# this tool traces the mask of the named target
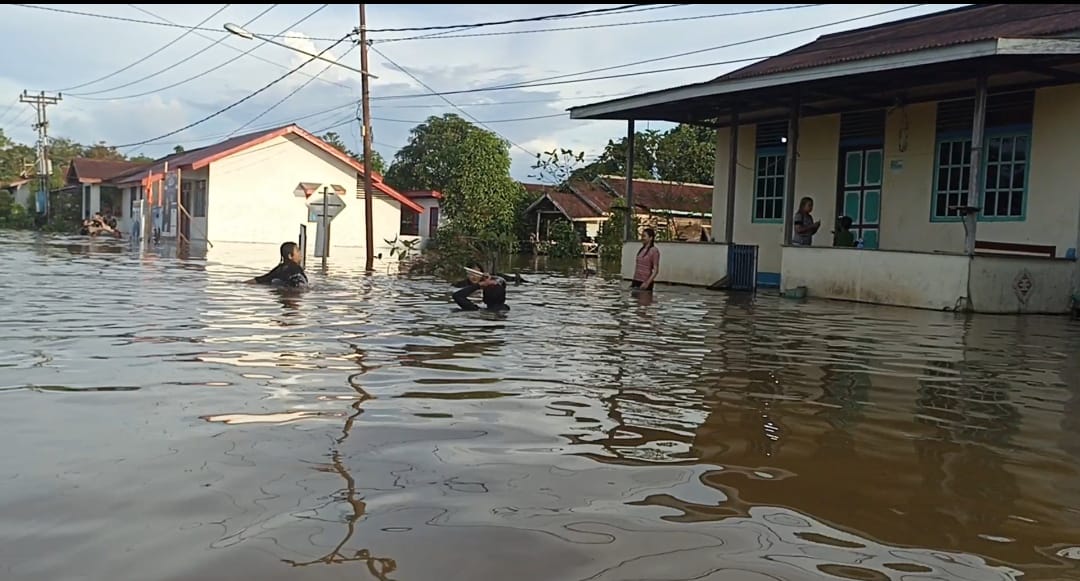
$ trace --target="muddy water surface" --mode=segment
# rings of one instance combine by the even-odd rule
[[[122,244],[4,233],[0,356],[0,580],[269,580],[392,579],[400,581],[938,579],[953,580],[1080,579],[1080,326],[1055,318],[975,317],[814,301],[750,300],[690,289],[662,288],[651,301],[636,300],[612,281],[540,273],[510,291],[512,310],[506,318],[452,312],[448,286],[436,280],[362,274],[357,256],[334,256],[327,273],[311,269],[315,290],[295,297],[237,283],[274,263],[275,248],[218,245],[202,260],[133,253]]]

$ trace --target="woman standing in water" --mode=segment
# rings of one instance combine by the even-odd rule
[[[660,252],[655,246],[655,231],[651,228],[644,228],[642,236],[643,246],[637,252],[635,270],[631,285],[632,289],[652,292],[655,279],[659,274],[660,258]]]

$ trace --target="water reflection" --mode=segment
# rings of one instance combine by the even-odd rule
[[[361,256],[334,256],[325,270],[310,267],[313,290],[293,296],[239,283],[264,270],[274,246],[217,245],[178,259],[166,249],[132,250],[129,246],[14,234],[0,238],[1,251],[19,263],[23,276],[0,281],[8,299],[0,308],[9,331],[0,341],[0,424],[10,445],[0,453],[0,578],[13,580],[85,578],[188,579],[619,579],[1080,579],[1080,490],[1077,467],[1080,456],[1080,341],[1069,321],[1047,318],[972,317],[662,287],[647,302],[611,279],[525,271],[529,283],[511,288],[512,311],[503,319],[454,312],[448,284],[430,278],[400,278],[389,263],[363,274]]]

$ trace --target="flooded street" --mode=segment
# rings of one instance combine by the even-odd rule
[[[327,273],[309,261],[313,290],[297,297],[239,283],[276,263],[276,247],[218,245],[203,259],[181,260],[129,250],[126,244],[4,232],[0,353],[0,577],[3,581],[350,580],[442,581],[915,580],[1080,579],[1080,325],[1058,317],[977,317],[819,301],[801,302],[665,286],[644,303],[612,280],[525,273],[528,284],[508,288],[509,316],[455,312],[449,285],[433,279],[362,273],[362,256],[333,256]]]

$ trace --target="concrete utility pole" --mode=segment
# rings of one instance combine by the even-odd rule
[[[359,39],[361,51],[361,66],[362,100],[364,187],[365,231],[365,248],[366,254],[365,271],[374,271],[373,197],[371,173],[373,166],[370,106],[368,43],[367,38],[365,4],[359,4]]]
[[[36,175],[38,179],[38,192],[45,192],[45,202],[41,212],[47,216],[49,211],[48,196],[51,165],[48,153],[48,136],[47,105],[57,105],[63,96],[58,93],[55,97],[49,96],[43,91],[36,95],[30,95],[25,89],[19,98],[20,102],[29,104],[35,107],[37,115],[37,121],[33,126],[38,132]]]

